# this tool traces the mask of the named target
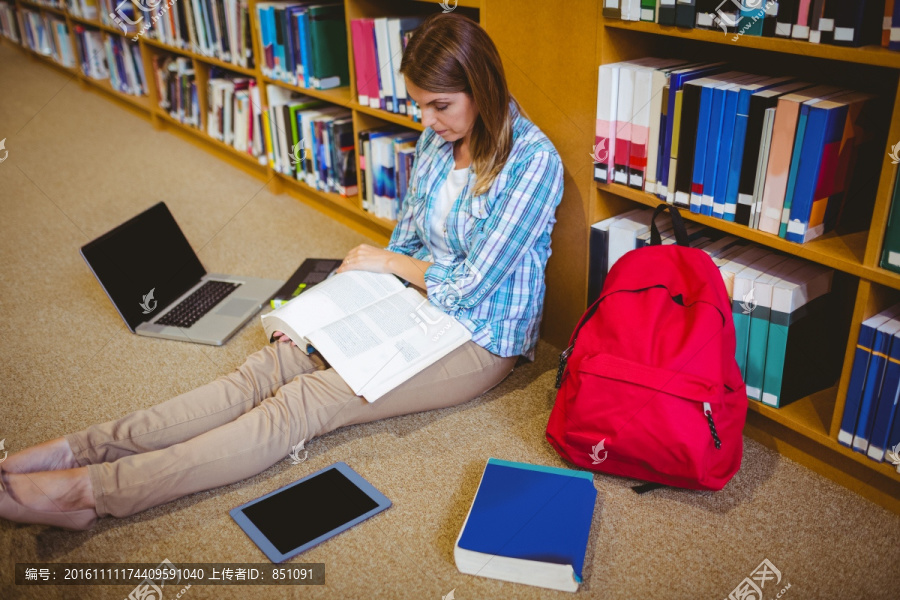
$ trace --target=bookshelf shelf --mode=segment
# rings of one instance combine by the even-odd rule
[[[21,3],[22,5],[32,9],[38,10],[42,10],[56,14],[65,17],[68,13],[63,9],[33,2],[29,2],[26,0],[22,0]]]
[[[407,116],[374,108],[360,104],[356,101],[352,101],[349,105],[352,109],[378,118],[387,121],[403,126],[419,131],[424,131],[425,127],[422,123],[414,121]]]
[[[900,289],[900,275],[880,268],[863,265],[862,260],[867,242],[868,232],[864,231],[841,235],[830,233],[804,244],[793,243],[777,236],[718,218],[691,213],[684,208],[681,212],[684,218],[769,247],[781,251],[834,268],[847,273],[896,289]],[[619,184],[606,184],[594,182],[598,189],[654,208],[663,201],[651,194]]]
[[[797,40],[746,35],[741,36],[737,41],[731,41],[734,34],[725,34],[719,30],[688,29],[639,21],[622,21],[606,20],[604,26],[611,29],[641,32],[726,45],[823,59],[828,60],[863,64],[900,70],[900,52],[893,51],[877,46],[870,46],[855,48],[813,43]]]
[[[114,88],[108,79],[99,80],[84,76],[82,79],[91,85],[122,99],[122,100],[150,113],[150,105],[148,96],[137,96],[126,94]]]
[[[107,25],[98,20],[94,20],[81,17],[70,14],[68,14],[68,17],[77,24],[88,26],[100,29],[107,33],[124,37],[133,37],[135,33],[123,33],[121,29]]]
[[[349,108],[352,105],[350,89],[348,86],[324,90],[314,89],[297,86],[268,77],[264,76],[262,78],[265,83],[275,85],[335,104]]]
[[[158,40],[149,38],[145,35],[139,39],[146,45],[172,53],[192,58],[207,64],[225,69],[251,77],[257,77],[256,70],[238,65],[188,50],[169,45]]]

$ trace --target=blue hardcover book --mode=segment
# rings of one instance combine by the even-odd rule
[[[895,454],[900,453],[900,419],[895,416],[886,445],[886,452],[891,452]],[[898,472],[900,472],[900,466],[898,466]],[[892,461],[894,465],[898,463]]]
[[[273,36],[273,50],[275,61],[275,78],[284,81],[287,72],[286,67],[285,44],[285,28],[284,24],[285,16],[284,7],[273,8],[274,21]]]
[[[669,87],[668,104],[666,112],[665,135],[664,142],[660,150],[657,179],[658,185],[664,187],[668,185],[669,177],[672,139],[673,135],[675,112],[676,92],[682,89],[683,85],[688,81],[703,77],[709,74],[721,71],[723,63],[714,63],[690,67],[672,72],[669,79]],[[667,193],[674,194],[674,189],[667,189]]]
[[[880,392],[886,370],[887,358],[892,338],[900,329],[900,320],[894,318],[876,329],[868,371],[862,397],[859,406],[859,413],[853,438],[852,449],[858,452],[866,453],[868,449],[868,442],[871,434],[876,400]]]
[[[287,5],[284,9],[283,30],[283,36],[285,52],[285,62],[283,76],[283,80],[297,86],[296,73],[296,67],[299,50],[295,42],[297,35],[294,24],[294,17],[299,7],[292,5]]]
[[[809,109],[809,104],[802,104],[796,130],[788,176],[788,179],[783,207],[782,216],[790,213],[790,208],[793,202],[793,196],[796,189],[799,173],[800,158],[802,153],[808,121]],[[786,221],[783,217],[778,236],[784,238],[786,234]]]
[[[712,216],[719,218],[725,218],[725,201],[727,193],[727,187],[730,174],[731,158],[735,150],[735,139],[737,119],[737,112],[740,95],[744,88],[739,85],[730,89],[726,90],[723,114],[721,136],[717,161],[715,180],[712,203]]]
[[[827,147],[831,147],[830,155],[837,157],[848,113],[848,105],[838,98],[833,101],[825,100],[809,107],[809,116],[800,161],[797,186],[793,194],[793,201],[789,207],[786,199],[782,220],[781,229],[786,232],[784,236],[789,242],[804,243],[809,226],[812,210],[820,180],[820,172]],[[830,186],[823,186],[823,190],[827,194]]]
[[[714,91],[713,84],[702,86],[700,93],[700,101],[694,150],[693,171],[691,181],[690,206],[690,213],[701,213],[703,186],[705,172],[708,140],[712,117],[712,110]]]
[[[303,80],[298,84],[304,87],[310,87],[312,52],[309,31],[309,15],[308,10],[304,9],[297,16],[298,37],[301,50],[301,62],[303,74]]]
[[[741,172],[748,127],[751,99],[753,94],[771,89],[778,85],[788,82],[791,77],[782,77],[775,79],[768,79],[761,82],[742,85],[737,91],[737,103],[733,128],[733,138],[726,176],[727,180],[723,197],[723,219],[730,221],[735,221],[735,216]]]
[[[527,464],[490,458],[485,468],[471,507],[454,548],[454,556],[457,567],[463,573],[572,592],[576,591],[582,580],[584,563],[597,494],[591,473],[560,468]]]
[[[867,451],[869,457],[878,462],[882,461],[886,452],[888,439],[896,412],[896,408],[900,391],[900,333],[893,335],[887,361],[887,365],[881,390],[877,402],[877,407],[874,413],[872,430]]]
[[[856,427],[860,404],[867,376],[876,330],[890,319],[900,314],[900,303],[865,320],[861,324],[851,372],[840,430],[838,436],[838,442],[848,447],[852,445],[853,437]]]
[[[712,215],[719,151],[720,149],[727,89],[736,87],[732,84],[724,86],[718,86],[713,89],[713,99],[706,152],[707,156],[701,194],[701,215]]]

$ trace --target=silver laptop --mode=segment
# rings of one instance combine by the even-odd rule
[[[165,204],[161,202],[81,248],[81,254],[131,331],[140,335],[215,345],[222,345],[267,303],[284,282],[275,280],[214,274],[207,273]]]

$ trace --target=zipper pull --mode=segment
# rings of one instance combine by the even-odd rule
[[[704,402],[703,407],[704,415],[706,416],[711,434],[714,440],[716,449],[721,449],[721,442],[716,430],[715,424],[713,420],[712,412],[710,403]]]
[[[568,358],[570,357],[574,347],[574,344],[563,351],[560,355],[558,368],[555,385],[556,390],[560,388]]]

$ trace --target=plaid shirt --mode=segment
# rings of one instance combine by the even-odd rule
[[[550,255],[551,231],[556,221],[555,212],[563,193],[563,166],[554,146],[540,130],[511,106],[514,115],[513,146],[506,164],[485,194],[472,197],[476,176],[470,166],[468,182],[452,206],[444,227],[444,239],[452,254],[428,268],[425,273],[427,295],[432,304],[458,319],[472,333],[473,341],[493,353],[503,357],[521,355],[533,360],[545,295],[545,266]],[[445,141],[429,128],[422,135],[417,144],[415,162],[400,217],[387,249],[432,263],[429,222],[440,190],[454,165],[453,144]]]

